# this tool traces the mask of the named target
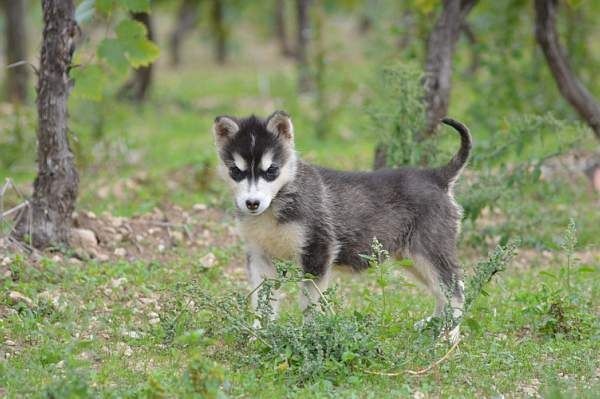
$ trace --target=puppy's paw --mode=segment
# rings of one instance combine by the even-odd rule
[[[429,316],[419,321],[414,324],[414,329],[417,331],[423,331],[432,323],[433,317],[434,316]]]
[[[254,319],[252,326],[253,329],[258,330],[262,328],[262,325],[259,319]]]
[[[446,336],[449,342],[453,345],[457,343],[460,339],[461,338],[460,329],[460,325],[456,325],[455,327],[446,334]]]

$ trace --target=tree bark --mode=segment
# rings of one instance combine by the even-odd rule
[[[169,47],[171,63],[174,66],[178,66],[181,61],[180,50],[182,41],[197,25],[199,17],[198,12],[199,0],[183,0],[178,11],[176,24],[170,36],[169,43]]]
[[[427,110],[427,123],[422,138],[434,134],[441,119],[446,116],[448,108],[451,88],[452,68],[452,62],[457,41],[467,15],[478,0],[444,0],[442,11],[429,37],[427,47],[427,55],[425,67],[425,98]]]
[[[577,78],[568,62],[564,49],[560,45],[558,33],[556,27],[557,0],[535,0],[536,28],[536,39],[543,52],[559,90],[563,96],[571,105],[585,122],[589,125],[597,138],[600,139],[600,106],[596,100]]]
[[[68,134],[68,118],[67,103],[71,85],[69,75],[74,47],[74,40],[78,30],[74,15],[75,8],[72,0],[42,0],[44,26],[37,95],[38,120],[39,124],[37,136],[38,144],[37,156],[38,174],[34,182],[34,190],[31,202],[31,220],[21,219],[16,229],[17,237],[22,238],[29,234],[32,245],[38,248],[44,248],[53,245],[67,245],[72,214],[77,196],[79,179],[74,162],[74,157],[69,147]]]
[[[132,77],[124,85],[120,90],[120,96],[134,101],[140,103],[146,100],[152,82],[153,68],[153,64],[149,64],[148,66],[143,66],[135,69]],[[152,20],[150,14],[146,12],[134,12],[136,13],[131,13],[132,19],[141,23],[146,27],[146,36],[149,40],[154,41],[154,34]]]
[[[285,0],[275,0],[275,31],[280,50],[281,55],[286,57],[290,57],[294,56],[294,52],[291,47],[288,39],[287,30],[285,6]]]
[[[212,19],[212,24],[213,26],[215,58],[217,62],[222,65],[226,63],[227,59],[227,43],[228,29],[226,26],[224,19],[225,18],[223,0],[213,0]]]
[[[1,0],[5,15],[5,38],[6,64],[10,65],[22,61],[26,61],[27,55],[27,39],[25,25],[25,0]],[[28,70],[28,65],[22,64],[8,68],[6,75],[6,96],[8,100],[14,103],[24,103],[27,98],[28,79],[29,75]]]
[[[298,68],[298,82],[299,92],[304,93],[310,91],[311,87],[311,81],[308,60],[308,45],[310,36],[309,9],[311,0],[296,0],[297,16],[297,36],[296,57]]]

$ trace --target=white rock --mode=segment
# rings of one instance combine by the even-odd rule
[[[142,333],[135,331],[124,331],[122,334],[123,336],[135,339],[139,339],[143,337]]]
[[[210,252],[200,259],[200,262],[204,268],[212,268],[216,263],[217,259],[215,255],[211,252]]]
[[[125,249],[123,248],[117,248],[114,250],[114,254],[117,256],[122,257],[126,256],[127,253]]]
[[[34,304],[33,303],[32,299],[28,297],[17,291],[11,291],[8,296],[9,300],[13,303],[16,304],[20,302],[24,302],[27,306],[31,306]]]
[[[206,205],[202,203],[198,203],[194,205],[193,206],[193,210],[196,211],[203,211],[207,210],[207,205]]]
[[[70,230],[69,243],[73,248],[83,250],[86,254],[96,256],[98,253],[98,242],[95,234],[93,231],[86,229],[74,228]]]
[[[111,280],[111,284],[113,288],[117,288],[124,284],[128,282],[127,278],[123,277],[115,279],[113,279]]]

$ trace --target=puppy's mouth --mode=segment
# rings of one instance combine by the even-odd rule
[[[248,208],[243,208],[238,206],[238,212],[242,215],[252,216],[253,217],[258,216],[265,212],[269,207],[267,207],[263,209],[259,208],[254,210],[246,209]]]

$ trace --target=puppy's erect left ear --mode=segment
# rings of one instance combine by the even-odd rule
[[[279,137],[281,137],[292,142],[294,134],[293,127],[291,120],[289,116],[286,112],[282,111],[276,111],[267,119],[267,130]]]
[[[213,127],[213,131],[217,144],[221,144],[235,135],[239,130],[239,126],[233,118],[226,116],[220,116],[215,119]]]

